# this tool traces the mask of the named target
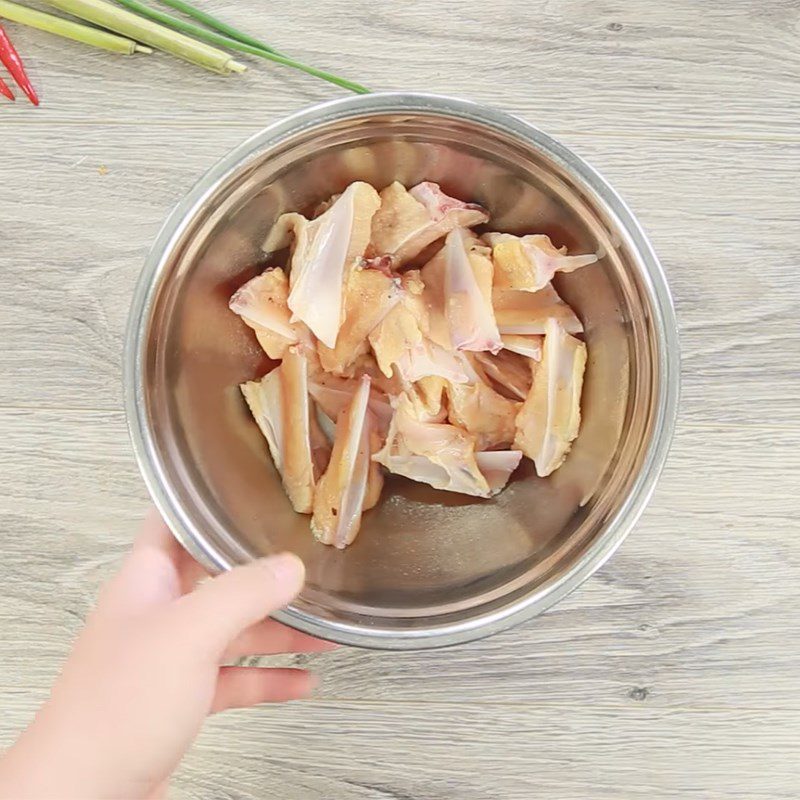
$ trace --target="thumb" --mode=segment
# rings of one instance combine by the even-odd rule
[[[303,562],[293,553],[283,553],[234,568],[201,584],[196,590],[182,597],[175,602],[176,625],[179,630],[198,637],[206,644],[214,648],[223,649],[243,630],[291,602],[302,589],[305,573]]]

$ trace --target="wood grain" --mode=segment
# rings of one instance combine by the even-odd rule
[[[716,4],[679,0],[658,3],[598,3],[587,0],[502,0],[494,5],[488,21],[485,6],[465,0],[441,0],[433,7],[424,0],[377,4],[339,0],[293,2],[291,14],[276,0],[246,5],[209,1],[222,17],[249,30],[260,30],[273,46],[382,90],[415,90],[463,95],[510,110],[556,132],[650,134],[656,129],[682,137],[800,139],[796,117],[787,111],[798,100],[800,68],[797,7],[793,0],[772,0],[768,5],[742,0]],[[87,128],[99,120],[173,127],[209,120],[226,128],[233,119],[259,128],[269,116],[309,102],[335,96],[340,92],[308,77],[244,57],[252,67],[241,79],[212,76],[163,56],[137,57],[133,62],[51,39],[37,31],[16,34],[47,103],[47,114],[62,124]],[[4,124],[28,124],[24,107],[4,111]]]
[[[620,191],[644,224],[667,270],[679,314],[683,357],[682,413],[670,460],[647,513],[613,560],[577,592],[541,618],[489,640],[438,652],[392,654],[345,650],[312,659],[323,679],[317,700],[212,719],[175,779],[174,797],[374,800],[698,798],[757,800],[797,797],[800,775],[796,754],[800,733],[800,555],[798,483],[800,476],[800,372],[798,248],[800,145],[800,8],[794,0],[615,4],[570,0],[496,3],[488,23],[485,5],[463,0],[374,4],[359,0],[285,4],[210,0],[203,6],[303,57],[381,89],[417,89],[466,96],[510,110],[545,128],[589,160]],[[124,60],[16,27],[12,32],[46,101],[38,111],[19,103],[0,107],[0,511],[3,521],[0,578],[0,744],[10,742],[41,702],[100,586],[126,550],[146,503],[121,412],[121,346],[131,291],[148,248],[171,206],[224,153],[266,124],[312,101],[337,96],[337,90],[279,68],[257,65],[239,80],[213,77],[160,56]],[[305,662],[307,657],[285,657],[268,663]]]

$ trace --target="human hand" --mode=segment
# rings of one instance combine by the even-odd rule
[[[245,655],[322,651],[335,647],[264,618],[296,597],[304,581],[303,563],[294,555],[283,554],[244,565],[197,585],[207,574],[176,542],[164,524],[153,511],[118,573],[105,586],[52,691],[33,723],[0,763],[0,799],[50,798],[85,800],[120,798],[129,800],[161,796],[167,780],[198,733],[206,716],[225,709],[307,697],[314,685],[313,677],[304,670],[220,666]]]

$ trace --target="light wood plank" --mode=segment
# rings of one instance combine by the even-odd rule
[[[292,3],[204,0],[202,5],[306,59],[382,89],[416,89],[466,96],[517,113],[555,135],[593,163],[625,197],[646,227],[669,275],[680,318],[684,374],[681,417],[671,457],[649,510],[613,560],[567,600],[527,625],[472,645],[436,652],[389,654],[344,649],[324,656],[275,659],[268,663],[309,663],[323,678],[317,701],[212,719],[176,778],[173,797],[373,800],[703,798],[774,800],[797,797],[800,772],[795,754],[800,736],[800,651],[796,634],[800,603],[799,501],[800,451],[797,245],[800,155],[800,8],[794,0],[601,4],[575,0],[502,1],[491,8],[465,0],[376,4],[358,0]],[[103,580],[128,547],[147,499],[129,448],[121,404],[121,343],[130,294],[150,243],[172,205],[210,165],[247,136],[294,109],[344,93],[305,77],[260,63],[240,79],[217,78],[163,56],[125,60],[9,25],[46,102],[37,111],[21,103],[0,106],[0,469],[3,565],[0,569],[0,748],[11,741],[43,699]]]
[[[204,7],[310,62],[368,84],[376,90],[417,90],[461,95],[511,110],[557,132],[649,134],[656,128],[682,136],[785,139],[800,138],[796,117],[787,111],[800,100],[800,53],[797,46],[798,6],[790,0],[772,0],[766,9],[750,0],[714,4],[686,0],[618,5],[569,0],[499,1],[491,7],[459,0],[431,4],[422,0],[388,4],[334,0],[293,3],[291,13],[278,0],[234,4],[210,0]],[[342,91],[280,67],[252,60],[252,70],[237,79],[215,76],[165,56],[119,58],[17,28],[13,30],[46,102],[48,116],[62,125],[84,127],[100,120],[173,127],[211,120],[224,126],[237,119],[258,128],[267,119],[310,102],[343,95]],[[34,113],[21,105],[3,110],[4,124],[28,125]]]
[[[796,711],[752,711],[733,715],[727,711],[677,711],[665,714],[640,706],[621,714],[606,709],[563,706],[558,710],[507,705],[462,706],[454,703],[343,703],[311,702],[226,714],[211,720],[178,772],[170,796],[176,800],[228,798],[243,800],[308,800],[314,798],[345,800],[483,800],[488,797],[516,800],[544,797],[555,800],[639,798],[741,800],[794,800],[800,773],[795,755],[800,716]],[[25,706],[11,698],[3,705],[24,714]]]

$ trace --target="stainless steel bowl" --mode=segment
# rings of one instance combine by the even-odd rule
[[[277,618],[299,629],[347,644],[394,649],[425,648],[468,641],[497,631],[542,612],[587,579],[614,552],[642,512],[664,462],[672,434],[678,401],[679,357],[676,321],[663,271],[636,219],[608,184],[581,159],[537,129],[512,116],[465,101],[415,94],[374,94],[321,104],[276,123],[247,141],[209,171],[171,214],[148,257],[133,302],[125,356],[127,412],[137,457],[150,492],[179,541],[207,568],[218,571],[283,548],[297,552],[307,564],[308,584],[301,597]],[[598,250],[605,255],[598,264],[559,278],[556,286],[584,321],[589,352],[581,432],[564,466],[549,479],[540,479],[527,467],[497,499],[484,501],[436,491],[400,478],[389,480],[381,506],[366,514],[359,539],[343,553],[314,542],[306,518],[292,512],[259,434],[240,397],[237,384],[264,374],[268,365],[247,328],[227,308],[228,297],[264,263],[259,247],[276,216],[284,211],[308,208],[358,179],[382,188],[394,179],[409,185],[424,179],[439,182],[451,194],[489,207],[494,228],[514,232],[541,232],[579,252]]]

